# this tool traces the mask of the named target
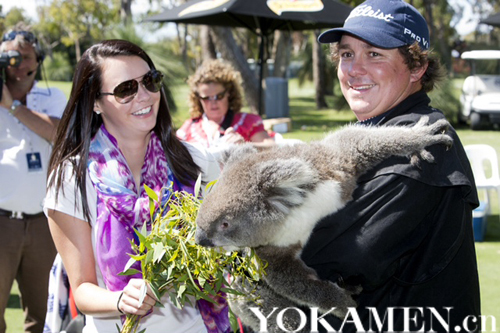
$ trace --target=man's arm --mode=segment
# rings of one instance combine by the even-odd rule
[[[18,120],[35,133],[51,143],[54,141],[56,132],[60,119],[49,115],[32,110],[25,105],[19,105],[14,111],[10,111],[12,115],[16,117]],[[10,110],[13,102],[12,94],[4,83],[2,93],[2,99],[0,102],[0,106],[2,106],[8,110]]]
[[[55,117],[51,117],[45,114],[34,111],[30,109],[24,105],[19,105],[13,114],[18,120],[35,133],[49,142],[53,143],[58,125],[61,119]]]

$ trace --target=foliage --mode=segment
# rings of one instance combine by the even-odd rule
[[[146,223],[141,231],[135,230],[139,240],[139,245],[131,241],[132,248],[134,252],[122,275],[129,275],[138,274],[137,270],[130,268],[136,261],[140,262],[143,277],[149,284],[156,298],[161,299],[164,294],[168,293],[170,301],[178,308],[182,308],[186,303],[191,304],[189,297],[193,297],[197,300],[204,300],[215,303],[215,298],[220,297],[220,292],[237,294],[241,294],[230,288],[224,277],[228,271],[234,279],[239,277],[244,281],[251,283],[257,282],[264,272],[264,266],[252,249],[249,256],[242,256],[237,252],[228,253],[220,249],[205,248],[195,243],[196,225],[195,221],[201,201],[191,194],[184,192],[177,192],[171,193],[165,206],[161,206],[162,198],[158,198],[155,192],[145,187],[150,199],[151,215],[153,220],[150,233],[146,229]],[[121,332],[136,332],[141,318],[134,315],[128,315]],[[155,212],[155,206],[160,206],[159,210]],[[142,294],[146,293],[145,287]]]
[[[94,39],[100,39],[108,26],[112,23],[117,21],[117,11],[116,6],[113,6],[113,1],[107,0],[53,0],[50,6],[50,15],[55,22],[59,22],[61,26],[66,33],[61,38],[62,43],[67,46],[74,45],[77,40],[86,36],[90,36]]]
[[[46,69],[42,72],[47,76],[43,78],[45,79],[57,81],[71,81],[73,74],[73,69],[66,54],[59,52],[54,52],[51,57],[48,57],[44,60],[43,65]]]
[[[316,43],[315,36],[313,33],[305,33],[306,39],[305,46],[303,50],[299,55],[298,59],[302,60],[302,67],[298,70],[299,85],[301,86],[307,81],[313,81],[313,70],[312,43]],[[323,54],[325,58],[325,66],[326,76],[325,74],[326,85],[327,85],[325,89],[328,95],[335,94],[333,81],[334,83],[336,79],[336,66],[331,62],[330,57],[329,45],[325,44],[320,44],[323,50]]]
[[[429,95],[431,99],[431,105],[436,108],[442,111],[445,115],[448,121],[455,123],[457,119],[457,114],[460,107],[459,96],[452,80],[445,80],[439,84]]]
[[[2,21],[3,29],[9,29],[13,27],[19,22],[23,22],[28,25],[32,23],[31,20],[24,15],[24,10],[20,8],[14,7],[5,15],[5,17]]]
[[[111,27],[113,23],[119,21],[119,9],[114,0],[52,0],[49,5],[39,6],[39,12],[40,20],[36,27],[50,52],[53,46],[61,44],[69,49],[73,49],[73,55],[77,62],[85,49],[97,40],[101,40],[105,32]]]

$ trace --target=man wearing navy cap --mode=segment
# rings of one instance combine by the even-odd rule
[[[324,279],[362,286],[363,290],[356,298],[358,307],[343,320],[330,315],[325,317],[328,323],[318,323],[320,329],[346,332],[365,331],[432,331],[437,332],[480,331],[480,300],[477,267],[472,228],[472,211],[479,203],[470,166],[461,143],[454,129],[450,127],[450,134],[454,139],[454,146],[448,150],[439,144],[428,148],[437,163],[420,162],[419,167],[411,165],[408,158],[396,157],[388,159],[360,178],[352,201],[343,209],[319,222],[303,252],[302,259]],[[379,126],[388,125],[412,126],[423,116],[428,116],[431,123],[444,118],[443,112],[431,107],[428,93],[443,75],[439,61],[431,55],[429,33],[426,21],[415,8],[400,0],[369,0],[356,7],[346,20],[343,27],[329,30],[320,35],[319,43],[331,43],[332,58],[337,65],[342,92],[361,125]]]

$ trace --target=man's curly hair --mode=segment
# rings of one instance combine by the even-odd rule
[[[205,60],[193,75],[188,78],[187,82],[190,88],[189,98],[189,112],[192,119],[201,117],[203,113],[203,108],[200,100],[198,97],[198,86],[201,84],[216,83],[222,84],[227,91],[228,95],[229,108],[235,113],[240,112],[242,107],[242,92],[241,83],[242,81],[240,73],[234,69],[231,65],[221,60]]]

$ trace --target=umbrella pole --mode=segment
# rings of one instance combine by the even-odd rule
[[[263,116],[264,112],[263,93],[263,88],[262,84],[264,69],[264,51],[265,37],[261,32],[259,35],[260,44],[259,47],[259,60],[258,62],[260,67],[259,68],[259,83],[258,81],[259,89],[259,116]]]

